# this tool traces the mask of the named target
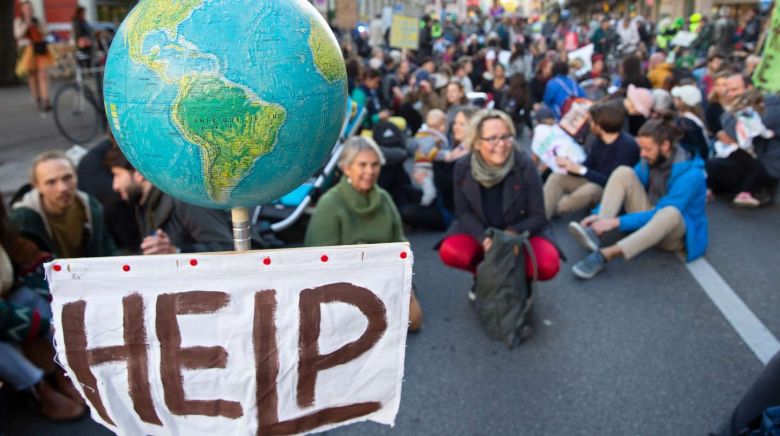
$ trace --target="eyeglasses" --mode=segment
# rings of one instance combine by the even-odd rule
[[[500,143],[507,143],[511,142],[514,138],[511,134],[507,134],[499,136],[483,137],[479,138],[492,146],[498,145]]]

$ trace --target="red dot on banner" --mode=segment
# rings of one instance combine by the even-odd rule
[[[191,267],[192,265],[193,267],[198,265],[198,260],[196,259],[191,259],[189,263],[190,263]]]
[[[400,254],[400,258],[402,259],[406,259],[408,256],[409,255],[405,252],[401,252]]]
[[[123,271],[128,272],[129,272],[131,268],[130,267],[129,265],[123,265],[123,268],[122,266]]]
[[[327,255],[322,255],[321,257],[321,261],[324,262],[328,262],[329,258]]]
[[[263,262],[264,265],[269,265],[271,264],[271,260],[270,257],[265,257],[267,258],[264,258],[262,262]]]
[[[61,271],[62,267],[58,264],[54,264],[56,265],[53,265],[53,270],[57,272]]]

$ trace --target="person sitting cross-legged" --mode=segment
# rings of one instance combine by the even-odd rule
[[[62,151],[45,151],[34,158],[30,175],[33,189],[12,205],[10,219],[20,236],[33,242],[39,250],[50,253],[56,258],[101,257],[116,255],[117,250],[105,224],[103,208],[95,198],[77,189],[78,181],[74,164]]]
[[[82,418],[87,412],[84,401],[64,372],[55,362],[55,351],[52,340],[50,296],[44,278],[44,262],[52,260],[51,253],[41,251],[33,241],[23,238],[8,219],[3,198],[0,193],[0,382],[5,382],[23,396],[29,397],[41,415],[52,421],[67,421]]]
[[[587,217],[579,223],[573,222],[569,224],[569,231],[582,246],[591,251],[589,255],[573,266],[573,272],[579,279],[591,279],[604,269],[609,261],[620,256],[629,259],[652,247],[674,252],[685,251],[687,262],[703,256],[707,245],[706,188],[704,162],[697,156],[690,160],[684,149],[676,144],[681,134],[673,122],[661,119],[653,119],[642,126],[637,137],[640,150],[641,161],[633,169],[623,165],[613,172],[606,185],[598,213]],[[599,236],[616,229],[630,234],[613,245],[604,247],[600,244]]]
[[[619,102],[612,101],[593,105],[589,110],[591,131],[596,138],[583,164],[579,164],[564,157],[557,157],[557,163],[567,173],[554,173],[549,176],[544,185],[545,212],[548,219],[558,215],[594,207],[600,199],[610,174],[618,167],[623,165],[634,166],[639,159],[639,149],[634,138],[621,130],[627,114]]]

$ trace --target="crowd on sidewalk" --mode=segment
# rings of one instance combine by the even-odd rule
[[[556,23],[499,15],[465,20],[422,16],[418,51],[388,48],[388,34],[377,19],[365,33],[359,29],[339,34],[347,69],[350,97],[367,112],[362,133],[347,140],[339,162],[341,177],[319,200],[303,240],[307,246],[405,241],[405,233],[419,229],[443,232],[438,248],[443,264],[478,275],[508,237],[528,240],[522,272],[529,279],[552,280],[567,259],[551,229],[550,220],[568,219],[571,236],[585,249],[581,259],[572,259],[571,272],[582,280],[593,279],[615,258],[631,259],[652,248],[676,253],[687,262],[705,255],[708,243],[707,203],[721,196],[739,207],[757,208],[773,202],[780,173],[780,99],[753,87],[762,18],[754,11],[736,18],[726,6],[713,19],[699,15],[654,23],[639,17],[614,17],[598,14],[587,20],[563,19]],[[30,186],[13,199],[9,213],[0,209],[0,270],[2,274],[0,309],[0,378],[17,390],[30,392],[39,402],[41,414],[56,420],[84,415],[85,405],[58,369],[43,365],[30,356],[52,353],[47,288],[42,276],[42,263],[53,258],[231,250],[233,243],[226,214],[189,205],[162,193],[134,169],[110,137],[76,164],[59,152],[44,152],[32,164]],[[768,406],[778,405],[777,364],[768,366],[775,393],[742,407],[724,434],[736,434]],[[422,325],[422,310],[413,292],[409,328],[414,332]],[[684,29],[697,35],[685,45],[676,45],[675,35]],[[607,244],[605,236],[620,232],[617,242]],[[571,55],[592,48],[587,58]],[[475,298],[477,280],[471,286],[470,298]]]

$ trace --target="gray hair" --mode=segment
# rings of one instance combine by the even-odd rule
[[[339,158],[338,165],[342,170],[352,164],[355,158],[360,152],[368,150],[373,151],[377,156],[381,165],[384,165],[386,161],[380,148],[372,138],[360,136],[352,136],[345,142],[344,147]]]
[[[650,92],[652,92],[653,102],[653,106],[652,110],[657,113],[664,116],[671,114],[674,110],[674,99],[668,91],[661,89],[654,89]]]

